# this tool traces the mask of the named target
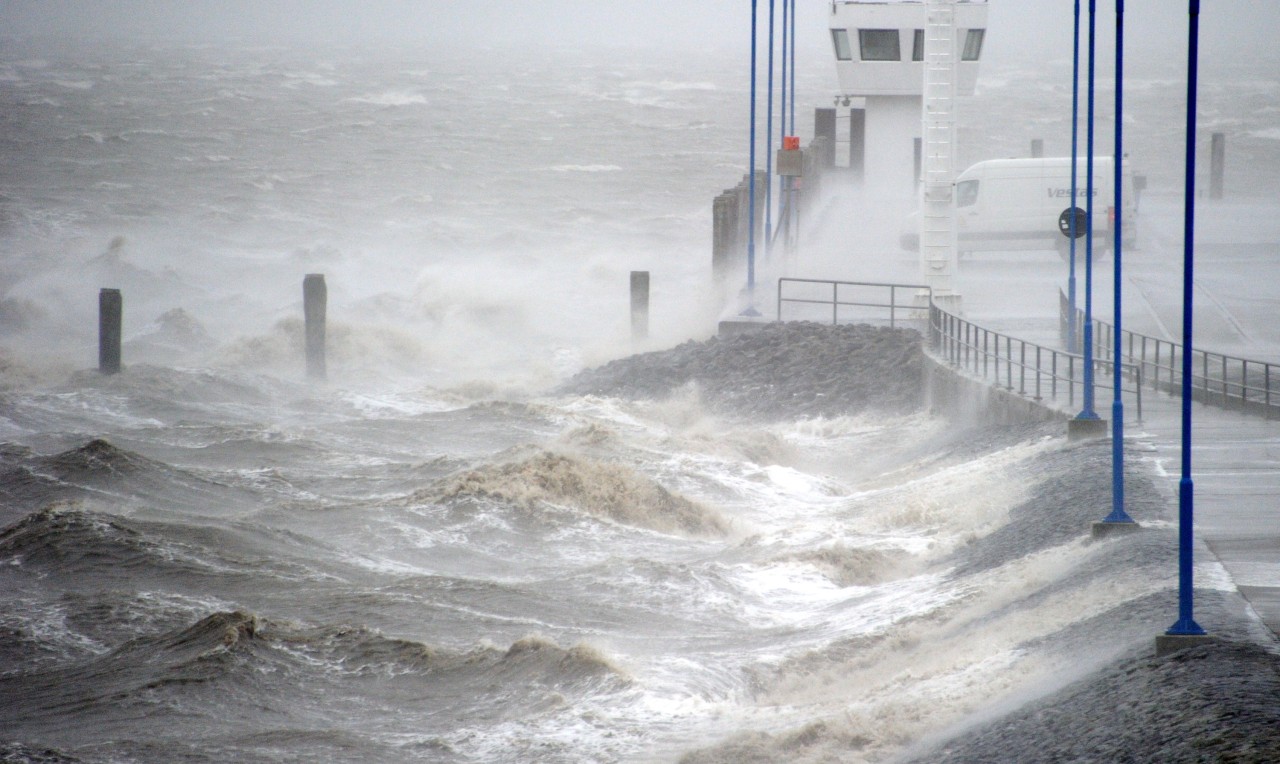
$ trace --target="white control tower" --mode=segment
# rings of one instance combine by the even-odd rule
[[[931,25],[931,13],[939,3],[949,8],[952,43],[945,53],[955,59],[951,85],[955,96],[973,95],[985,33],[988,7],[985,0],[871,0],[833,0],[829,23],[841,91],[838,98],[860,98],[865,105],[864,154],[862,164],[867,185],[883,194],[906,199],[914,198],[923,179],[926,64],[927,48],[938,46],[934,37],[941,33],[936,13]]]

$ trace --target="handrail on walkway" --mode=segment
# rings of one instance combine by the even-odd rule
[[[1209,405],[1237,409],[1270,417],[1280,417],[1280,365],[1257,360],[1217,353],[1192,347],[1191,356],[1193,370],[1191,384],[1193,399]],[[1181,394],[1183,348],[1181,344],[1123,329],[1120,338],[1123,357],[1144,370],[1147,383],[1154,389],[1174,394]],[[1098,353],[1113,356],[1116,343],[1115,326],[1095,317],[1093,334]],[[1067,297],[1060,292],[1060,321],[1064,336],[1071,311]],[[1083,311],[1077,308],[1075,318],[1077,329],[1083,329]],[[1274,380],[1278,389],[1271,389]]]
[[[945,310],[934,301],[932,289],[922,285],[793,278],[778,278],[777,319],[783,320],[784,305],[816,305],[829,306],[831,323],[836,324],[851,311],[840,312],[842,308],[887,310],[891,328],[900,320],[899,313],[906,312],[910,318],[924,318],[923,311],[928,310],[926,331],[929,346],[934,354],[954,367],[992,382],[998,387],[1038,401],[1065,398],[1067,406],[1074,407],[1078,395],[1082,396],[1084,361],[1082,355],[1026,341],[982,327]],[[1142,421],[1143,364],[1122,363],[1122,394],[1134,396],[1136,420]],[[1095,380],[1112,378],[1113,360],[1099,357],[1094,359]],[[878,291],[884,296],[855,299],[846,293],[852,289]],[[900,292],[911,292],[911,300],[900,299]],[[1107,384],[1097,383],[1098,388],[1111,389]]]
[[[931,287],[922,285],[832,280],[783,277],[778,279],[776,315],[779,321],[783,320],[783,307],[785,303],[827,305],[831,307],[831,324],[839,324],[841,307],[879,308],[888,309],[890,327],[895,327],[899,311],[911,311],[916,314],[926,306],[918,303],[917,297],[927,296],[927,305],[933,304]],[[849,289],[871,290],[887,293],[888,303],[851,299],[841,299],[841,287],[846,287],[846,295]],[[814,290],[804,290],[805,297],[785,295],[786,285],[827,285],[831,287],[830,297],[814,297]],[[907,301],[899,300],[899,291],[908,291],[913,296]]]

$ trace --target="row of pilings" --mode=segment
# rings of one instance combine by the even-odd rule
[[[307,376],[312,379],[323,380],[327,378],[326,347],[327,290],[324,274],[307,274],[303,281],[304,332]],[[123,326],[124,302],[121,290],[114,288],[101,288],[99,294],[99,372],[109,375],[119,373],[123,367]]]

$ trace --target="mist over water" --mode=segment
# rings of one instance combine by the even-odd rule
[[[1154,610],[1172,585],[1163,555],[1168,527],[1106,553],[1078,538],[1107,489],[1075,476],[1103,474],[1104,449],[1064,444],[1057,427],[960,428],[916,406],[752,419],[716,402],[733,371],[712,383],[684,378],[657,397],[562,387],[576,372],[625,355],[708,338],[730,295],[710,288],[710,199],[743,175],[745,87],[738,58],[705,52],[678,60],[567,50],[118,45],[56,54],[10,43],[0,61],[0,470],[0,749],[13,758],[90,761],[607,761],[878,760],[990,703],[1035,692],[1150,635],[1116,612]],[[324,272],[329,290],[329,382],[303,379],[301,279]],[[97,289],[119,287],[125,296],[125,373],[107,378],[94,372]],[[983,86],[973,122],[1041,113],[1041,92],[1029,70]],[[1231,107],[1242,116],[1240,184],[1262,190],[1243,165],[1274,166],[1276,115]],[[652,340],[632,345],[625,300],[629,270],[653,272]],[[917,345],[866,345],[882,389],[917,384],[918,366],[894,363]],[[1132,514],[1160,512],[1150,464],[1135,459]],[[1273,85],[1264,79],[1224,85],[1224,102],[1265,100]],[[669,368],[712,367],[710,345],[685,345]],[[1034,136],[991,128],[984,149],[998,155]],[[1109,647],[1085,650],[1061,634],[1090,629],[1111,634]],[[827,72],[806,70],[801,89],[821,91]],[[1168,175],[1161,147],[1151,163],[1154,188]],[[832,371],[773,359],[788,374]],[[814,255],[836,263],[846,251],[835,243]]]

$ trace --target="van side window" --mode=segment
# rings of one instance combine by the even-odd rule
[[[974,205],[978,200],[979,180],[966,180],[958,183],[956,187],[956,207],[965,207]]]

